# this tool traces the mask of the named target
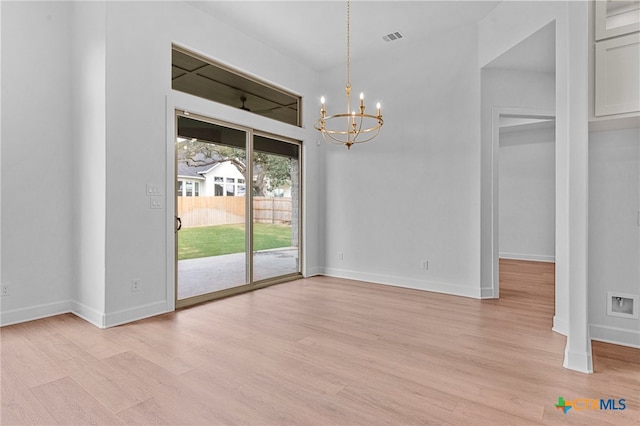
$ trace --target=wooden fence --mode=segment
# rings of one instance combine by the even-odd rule
[[[254,197],[253,202],[254,222],[262,223],[281,224],[291,224],[292,218],[292,198],[280,198]]]
[[[177,212],[181,219],[183,228],[231,224],[241,224],[245,222],[245,197],[227,197],[223,196],[205,197],[177,197]],[[291,198],[253,197],[254,222],[280,224],[291,224]]]

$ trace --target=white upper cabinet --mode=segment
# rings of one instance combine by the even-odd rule
[[[594,113],[595,117],[627,115],[640,115],[640,0],[628,1],[616,0],[594,1],[595,51],[595,74]]]
[[[636,0],[596,0],[594,5],[595,9],[595,37],[596,41],[640,31],[640,1]]]
[[[640,112],[640,32],[598,42],[595,48],[595,74],[596,78],[595,93],[595,115],[597,116],[635,112]]]

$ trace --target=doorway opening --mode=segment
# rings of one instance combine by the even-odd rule
[[[556,22],[552,21],[530,35],[483,67],[481,71],[482,110],[481,187],[481,298],[500,298],[500,258],[507,259],[517,267],[523,262],[551,263],[556,260],[557,247],[556,222],[564,217],[557,204],[555,172],[562,169],[555,155],[558,150],[555,137],[556,93]],[[553,276],[554,297],[549,298],[557,307],[558,290],[555,284],[559,279]],[[534,138],[544,133],[548,142],[538,143]],[[564,258],[560,257],[557,262],[563,267]],[[526,295],[522,307],[526,310]],[[539,213],[544,206],[544,214]]]
[[[176,307],[182,307],[254,289],[301,276],[301,236],[300,204],[301,200],[300,143],[286,138],[270,135],[197,115],[176,111],[175,167],[176,185],[176,250]]]
[[[497,154],[495,161],[497,196],[497,280],[495,290],[496,297],[507,298],[516,306],[521,306],[521,313],[531,321],[539,321],[544,325],[549,321],[548,314],[554,310],[555,296],[555,119],[552,113],[512,110],[496,110],[497,129],[494,133]]]
[[[555,119],[553,113],[498,108],[495,112],[493,145],[498,154],[494,156],[494,226],[498,236],[494,250],[497,278],[494,289],[495,298],[500,296],[500,282],[504,279],[513,279],[514,275],[522,277],[537,274],[542,277],[552,273],[552,277],[545,277],[544,283],[555,283],[555,196]],[[502,269],[508,272],[503,276]],[[555,294],[552,287],[551,295]]]

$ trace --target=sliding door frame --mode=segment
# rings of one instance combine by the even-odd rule
[[[252,211],[252,197],[245,196],[245,216],[244,220],[245,228],[245,284],[235,286],[212,293],[207,293],[178,300],[178,244],[179,232],[176,232],[174,243],[174,262],[175,266],[174,281],[174,296],[176,308],[186,307],[218,298],[227,296],[245,291],[251,287],[252,267],[253,267],[252,256],[247,255],[253,250],[253,240],[252,236],[253,228],[252,220],[248,220]],[[178,118],[182,117],[236,130],[245,132],[245,160],[248,164],[252,164],[253,129],[247,127],[234,124],[203,115],[189,112],[184,110],[174,109],[174,148],[173,153],[174,171],[173,175],[174,187],[178,177],[177,168],[177,152],[175,148],[175,142],[178,136]],[[177,191],[173,191],[173,206],[174,216],[178,215],[177,208],[178,202]],[[247,167],[244,178],[250,184],[253,178],[251,167]]]
[[[167,277],[173,277],[173,294],[167,294],[168,310],[177,309],[254,290],[276,284],[301,278],[303,269],[303,220],[304,216],[303,207],[303,145],[301,141],[285,136],[259,130],[178,108],[170,108],[173,124],[170,138],[173,142],[170,147],[172,166],[172,172],[168,174],[167,194],[171,194],[172,203],[167,205],[172,207],[171,223],[175,223],[174,217],[177,217],[177,193],[176,189],[177,173],[177,154],[175,146],[178,135],[178,117],[184,117],[245,132],[247,138],[245,142],[247,167],[245,174],[245,277],[245,284],[213,292],[178,300],[178,237],[175,227],[171,230],[174,238],[168,238],[168,242],[173,241],[173,253],[168,258]],[[261,136],[298,146],[298,181],[299,185],[298,206],[298,271],[254,282],[253,189],[254,136]],[[173,308],[169,305],[173,300]]]
[[[251,254],[252,261],[251,278],[254,288],[264,287],[270,285],[288,281],[302,277],[303,265],[303,229],[303,222],[304,214],[303,207],[304,185],[302,184],[303,170],[303,145],[301,141],[288,137],[258,130],[253,130],[251,138],[251,156],[253,162],[254,147],[253,148],[254,136],[259,136],[276,140],[297,146],[298,150],[298,192],[298,236],[298,272],[278,276],[257,281],[253,281],[253,260],[254,254],[252,250]],[[252,194],[251,210],[251,221],[253,226],[253,196]],[[253,163],[251,168],[253,173]]]

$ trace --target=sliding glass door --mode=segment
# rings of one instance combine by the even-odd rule
[[[271,136],[254,134],[253,130],[183,113],[176,113],[177,134],[175,143],[176,163],[176,306],[180,307],[248,290],[281,279],[300,275],[300,144]]]
[[[253,280],[258,281],[300,272],[300,212],[299,208],[300,198],[299,144],[268,136],[255,135],[253,139],[253,164],[254,176],[252,212],[253,220]]]

